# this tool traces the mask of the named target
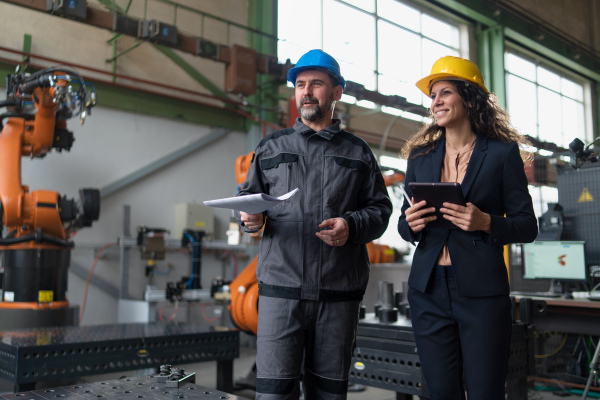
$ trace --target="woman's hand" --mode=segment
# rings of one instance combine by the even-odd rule
[[[443,214],[443,217],[453,223],[461,229],[465,231],[483,231],[490,234],[491,224],[491,219],[490,215],[481,211],[473,203],[467,203],[466,206],[462,206],[451,203],[447,203],[445,202],[440,210]]]
[[[420,202],[412,205],[412,206],[405,210],[406,220],[412,232],[417,233],[423,230],[428,222],[435,220],[438,217],[434,216],[422,217],[425,215],[435,212],[435,207],[424,208],[422,207],[426,206],[426,201],[424,200]],[[410,202],[414,203],[414,198],[412,198]]]

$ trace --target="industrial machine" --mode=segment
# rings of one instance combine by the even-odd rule
[[[0,208],[1,220],[0,249],[2,253],[2,297],[0,303],[0,329],[76,324],[77,308],[71,307],[66,297],[68,268],[70,263],[70,251],[75,246],[71,238],[78,229],[89,226],[99,217],[100,197],[98,189],[80,189],[80,200],[69,199],[54,191],[40,190],[31,191],[21,183],[21,157],[42,158],[53,149],[59,152],[70,149],[74,140],[72,131],[67,130],[66,121],[78,115],[82,124],[96,102],[96,94],[76,71],[67,67],[50,67],[31,74],[18,71],[7,77],[7,99],[0,102],[0,108],[6,107],[7,111],[0,115]]]

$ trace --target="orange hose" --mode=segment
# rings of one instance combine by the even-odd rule
[[[30,309],[34,310],[54,308],[62,308],[70,306],[68,301],[54,301],[52,302],[43,303],[35,302],[0,302],[0,309]]]
[[[258,288],[256,275],[256,271],[258,256],[256,256],[236,278],[230,283],[231,303],[229,307],[233,321],[239,328],[246,331],[250,331],[256,334],[258,315],[257,301],[258,295]]]
[[[113,247],[118,245],[118,243],[111,243],[104,246],[99,250],[94,262],[87,279],[84,294],[84,298],[82,303],[82,307],[79,320],[79,324],[83,323],[82,322],[85,310],[88,290],[91,278],[95,269],[97,263],[100,257],[104,250],[108,248]]]

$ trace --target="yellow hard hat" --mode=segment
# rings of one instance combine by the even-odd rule
[[[450,56],[445,56],[436,61],[432,67],[431,74],[417,81],[416,86],[429,97],[431,86],[436,82],[442,80],[447,80],[458,79],[468,81],[476,84],[488,93],[488,91],[484,84],[483,76],[480,70],[476,64],[468,60],[462,58]]]

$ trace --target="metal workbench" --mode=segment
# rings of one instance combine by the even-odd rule
[[[423,378],[411,323],[410,319],[399,314],[397,322],[388,323],[382,322],[372,313],[359,321],[357,333],[357,346],[355,350],[350,373],[350,382],[395,391],[397,400],[411,399],[413,395],[418,396],[422,399],[428,399],[429,395]],[[533,351],[530,344],[532,333],[532,328],[520,322],[513,323],[507,379],[507,400],[527,400],[527,379],[529,367],[533,365]]]
[[[59,398],[73,400],[81,400],[95,398],[120,399],[124,400],[145,398],[155,400],[168,400],[184,398],[190,400],[214,400],[218,399],[243,400],[244,398],[187,382],[177,387],[170,387],[163,382],[159,382],[152,376],[123,378],[92,383],[59,387],[12,394],[0,395],[0,400],[11,400],[15,399],[26,400],[47,400]]]
[[[63,379],[135,369],[156,368],[164,364],[184,364],[208,361],[217,361],[216,388],[229,393],[233,388],[233,360],[239,356],[239,331],[227,328],[209,327],[187,323],[166,324],[162,323],[140,323],[138,324],[118,324],[72,327],[33,328],[29,329],[0,331],[0,377],[14,383],[15,392],[34,389],[36,381],[55,381]]]

